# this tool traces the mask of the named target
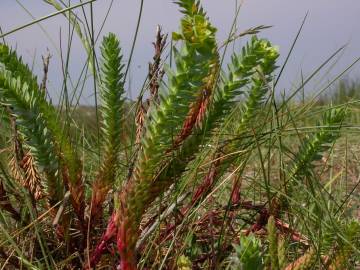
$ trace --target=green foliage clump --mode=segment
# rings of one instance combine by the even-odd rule
[[[223,69],[216,34],[216,30],[198,0],[178,0],[182,16],[179,33],[174,33],[170,67],[164,63],[164,70],[153,71],[156,93],[143,103],[142,93],[135,105],[142,109],[132,113],[135,102],[125,100],[126,75],[119,39],[112,33],[104,36],[100,48],[101,55],[98,70],[95,66],[95,53],[74,14],[68,16],[91,58],[89,62],[101,103],[96,142],[89,137],[77,138],[68,129],[80,131],[69,114],[64,118],[60,107],[52,105],[45,90],[40,88],[35,75],[16,53],[5,44],[0,44],[0,111],[11,130],[0,138],[6,149],[0,149],[0,260],[9,262],[16,268],[24,266],[34,269],[83,269],[112,267],[119,263],[122,270],[170,268],[184,269],[219,269],[224,266],[233,269],[316,269],[321,265],[329,270],[350,268],[355,265],[359,247],[359,225],[357,221],[338,225],[335,220],[343,218],[342,206],[335,211],[332,206],[345,205],[352,194],[347,194],[340,204],[335,197],[330,204],[322,203],[325,196],[317,170],[325,154],[340,137],[347,110],[342,106],[328,108],[312,133],[302,140],[299,147],[287,139],[287,132],[293,131],[291,124],[297,122],[292,113],[282,116],[282,109],[295,110],[297,105],[280,102],[275,94],[275,74],[279,52],[268,40],[253,35],[241,50],[232,54],[230,63]],[[162,69],[161,57],[162,50],[154,42],[157,64],[150,66]],[[34,196],[30,191],[45,186],[46,200]],[[295,197],[297,205],[310,205],[309,209],[292,208],[290,204]],[[63,6],[54,0],[48,2],[59,10]],[[305,181],[309,188],[295,192]],[[312,196],[303,196],[308,190]],[[110,251],[112,256],[102,256]]]
[[[269,253],[271,269],[275,270],[279,270],[280,269],[279,265],[278,250],[278,238],[274,215],[270,217],[268,221],[267,228],[269,247]]]
[[[98,216],[109,189],[113,187],[119,170],[119,162],[121,146],[126,144],[122,141],[125,122],[124,109],[124,76],[123,71],[124,65],[121,63],[122,59],[120,44],[117,37],[111,33],[103,38],[101,49],[102,63],[100,77],[101,116],[101,140],[102,156],[101,165],[97,173],[97,178],[93,183],[92,206],[92,216]]]
[[[236,258],[234,256],[233,269],[238,269],[245,270],[249,269],[260,270],[264,269],[263,262],[261,247],[261,243],[255,236],[251,235],[249,236],[245,236],[241,237],[239,245],[234,245]]]

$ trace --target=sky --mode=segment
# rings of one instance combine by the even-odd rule
[[[304,27],[279,84],[279,91],[292,92],[301,81],[301,74],[306,77],[339,48],[346,44],[346,48],[336,60],[336,65],[328,65],[329,69],[324,69],[321,75],[305,88],[306,93],[312,94],[319,89],[347,67],[360,56],[360,37],[359,33],[360,25],[360,0],[355,0],[243,0],[236,26],[239,32],[260,25],[269,25],[273,27],[264,31],[259,35],[266,38],[279,47],[280,53],[279,66],[283,63],[304,17],[308,13]],[[62,88],[62,78],[60,48],[66,53],[67,43],[68,25],[66,19],[60,15],[6,36],[6,42],[17,49],[27,63],[34,67],[34,71],[41,77],[42,64],[41,57],[49,51],[52,56],[50,65],[48,89],[53,99],[57,100]],[[154,39],[156,26],[161,25],[164,31],[168,33],[178,30],[178,23],[181,15],[177,7],[172,0],[144,0],[143,12],[129,77],[128,94],[129,98],[135,98],[141,87],[147,72],[148,64],[152,57],[153,49],[151,43]],[[97,45],[101,41],[102,35],[108,32],[113,32],[118,35],[123,49],[124,59],[128,58],[136,26],[141,0],[114,0],[113,5],[101,33]],[[53,8],[46,4],[41,0],[0,0],[0,24],[3,34],[21,25],[54,12]],[[225,40],[233,23],[237,1],[233,0],[203,0],[202,3],[209,16],[212,23],[218,28],[217,37],[220,43]],[[70,76],[75,84],[86,60],[86,55],[79,40],[75,37],[71,49],[71,58],[69,68]],[[97,0],[94,4],[94,29],[97,34],[112,0]],[[91,80],[89,80],[81,97],[81,104],[93,104],[94,98]],[[360,73],[360,66],[356,65],[347,76],[356,79]],[[240,40],[230,49],[238,52],[245,41]],[[74,10],[82,18],[82,8]],[[80,0],[65,0],[75,5]],[[87,13],[89,7],[84,7]]]

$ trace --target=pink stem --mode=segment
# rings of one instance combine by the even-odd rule
[[[100,261],[101,257],[105,252],[107,250],[107,246],[109,242],[113,240],[117,233],[117,230],[115,214],[112,214],[112,215],[109,220],[107,228],[105,232],[101,238],[100,241],[93,252],[90,259],[90,267],[95,267],[98,263]]]

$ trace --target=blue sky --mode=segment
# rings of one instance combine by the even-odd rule
[[[349,44],[336,65],[325,75],[320,77],[306,89],[309,93],[313,92],[344,69],[360,55],[360,37],[358,33],[360,28],[360,0],[304,0],[300,1],[290,0],[244,0],[242,5],[237,23],[239,31],[258,25],[272,25],[273,27],[261,33],[263,37],[270,39],[272,43],[279,46],[282,57],[279,62],[283,62],[304,16],[309,11],[308,19],[301,36],[280,83],[280,88],[289,92],[299,83],[301,71],[306,76],[342,45]],[[46,34],[37,24],[6,37],[6,41],[17,48],[27,62],[34,63],[34,70],[41,75],[41,55],[46,53],[47,48],[53,56],[50,68],[49,89],[55,101],[61,89],[62,76],[60,66],[60,58],[58,53],[60,46],[60,31],[63,42],[62,47],[66,48],[67,23],[63,15],[45,21],[41,24]],[[152,56],[152,43],[157,23],[163,26],[163,30],[169,33],[178,29],[178,22],[181,15],[171,0],[144,0],[144,8],[138,40],[135,48],[134,57],[131,69],[131,90],[130,97],[135,97],[147,71],[147,64]],[[134,33],[139,8],[140,0],[115,0],[102,33],[113,32],[119,36],[125,57],[129,54],[130,48]],[[0,24],[2,31],[6,32],[32,19],[17,2],[21,2],[36,19],[54,11],[41,0],[0,0]],[[236,0],[203,0],[202,2],[213,24],[218,27],[218,37],[219,41],[225,40],[234,18]],[[75,39],[73,43],[71,54],[70,73],[75,81],[85,61],[85,54],[79,41]],[[94,5],[95,31],[99,31],[99,26],[105,15],[111,0],[98,0]],[[91,84],[87,84],[81,103],[92,104],[93,100]],[[356,66],[349,76],[356,77],[360,72],[360,67]],[[242,44],[240,40],[233,49],[237,50]],[[80,1],[71,0],[74,4]],[[81,8],[77,11],[81,16]]]

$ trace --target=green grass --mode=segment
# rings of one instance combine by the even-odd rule
[[[154,59],[137,100],[126,100],[126,90],[131,54],[125,64],[120,42],[114,34],[106,34],[101,43],[99,56],[94,44],[98,34],[93,31],[94,12],[91,1],[86,2],[91,13],[82,22],[75,16],[76,6],[68,7],[58,0],[43,1],[54,7],[57,12],[4,34],[5,36],[52,16],[63,14],[81,40],[89,59],[79,78],[64,77],[64,85],[59,104],[53,105],[30,69],[8,45],[0,44],[0,221],[0,264],[3,269],[112,269],[119,266],[123,269],[273,269],[356,269],[360,262],[359,164],[360,160],[358,85],[354,82],[337,81],[343,72],[315,95],[296,101],[302,90],[342,49],[337,50],[300,84],[295,92],[283,97],[277,94],[277,83],[286,64],[277,68],[278,49],[267,40],[255,36],[263,27],[256,27],[244,33],[229,32],[229,40],[218,45],[215,27],[198,0],[181,0],[177,3],[182,14],[179,31],[172,34],[172,43],[159,31],[156,36]],[[75,97],[81,97],[81,82],[87,77],[94,85],[95,106],[80,106]],[[229,64],[225,62],[226,49],[239,37],[250,36],[242,51],[234,51]],[[322,92],[331,86],[335,89],[326,96]],[[63,65],[66,70],[69,55]],[[286,59],[291,58],[293,46]],[[138,22],[143,14],[140,8]],[[293,44],[301,33],[302,25]]]

